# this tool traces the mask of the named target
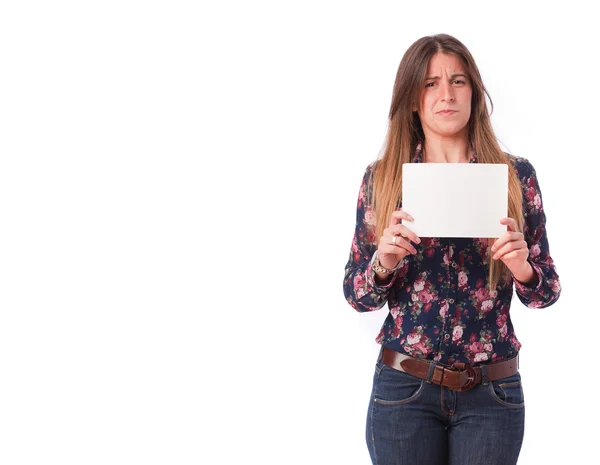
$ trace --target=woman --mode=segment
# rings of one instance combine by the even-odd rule
[[[548,307],[558,299],[560,291],[559,279],[549,251],[541,193],[534,168],[527,159],[504,153],[499,147],[491,125],[485,97],[487,93],[472,55],[458,39],[443,34],[419,39],[405,53],[398,68],[389,117],[389,128],[383,156],[367,167],[359,193],[356,228],[345,273],[344,292],[348,303],[359,312],[376,311],[388,303],[389,313],[375,341],[382,345],[375,369],[372,392],[367,417],[366,438],[371,459],[376,465],[398,464],[516,464],[524,435],[524,398],[518,366],[519,343],[512,325],[509,312],[514,287],[519,299],[530,308]],[[499,239],[420,238],[410,229],[411,213],[401,209],[402,163],[501,163],[509,165],[508,217],[497,220],[508,229]]]

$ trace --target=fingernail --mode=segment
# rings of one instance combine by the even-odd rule
[[[417,243],[421,243],[421,239],[417,237]]]
[[[496,250],[496,247],[494,246],[492,246],[491,250],[494,251]]]

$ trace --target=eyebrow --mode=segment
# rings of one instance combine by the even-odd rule
[[[457,78],[455,77],[461,76],[465,78],[467,78],[467,76],[463,74],[459,73],[455,74],[453,74],[449,77],[452,79]],[[438,76],[432,76],[430,77],[426,77],[425,80],[436,80],[441,78]]]

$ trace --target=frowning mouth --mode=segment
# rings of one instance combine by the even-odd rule
[[[451,115],[457,112],[453,110],[443,110],[439,112],[438,113],[438,114],[445,115]]]

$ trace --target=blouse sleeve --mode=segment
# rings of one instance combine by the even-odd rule
[[[529,250],[528,260],[537,276],[537,282],[529,286],[514,279],[517,295],[523,304],[531,308],[539,308],[548,307],[558,300],[561,290],[559,278],[550,252],[546,229],[546,218],[542,201],[542,196],[535,170],[529,161],[519,157],[517,164],[522,168],[517,170],[519,174],[523,191],[524,234]]]
[[[377,248],[375,227],[376,223],[375,213],[370,203],[373,184],[373,177],[374,163],[367,168],[360,187],[357,206],[356,225],[348,261],[345,268],[345,274],[343,284],[344,294],[347,301],[357,312],[365,312],[377,310],[385,305],[390,291],[396,282],[406,276],[408,269],[407,258],[403,259],[392,276],[391,280],[384,285],[375,284],[375,273],[371,265],[371,260]]]

